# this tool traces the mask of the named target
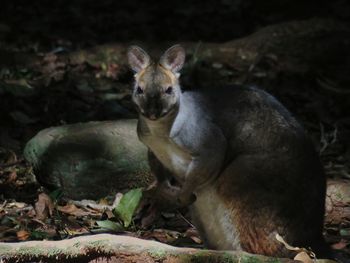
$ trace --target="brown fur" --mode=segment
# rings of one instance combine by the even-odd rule
[[[281,257],[289,257],[292,253],[276,240],[276,234],[282,236],[286,242],[293,246],[312,248],[318,257],[330,257],[330,251],[322,235],[326,184],[325,177],[318,155],[314,149],[311,141],[303,129],[288,111],[275,98],[263,91],[252,87],[232,87],[212,88],[207,90],[182,92],[177,79],[185,58],[185,51],[179,46],[174,46],[166,51],[157,64],[151,63],[148,55],[142,49],[133,46],[128,53],[130,66],[136,71],[133,99],[140,113],[138,128],[139,137],[154,154],[151,164],[151,168],[158,179],[163,191],[184,206],[191,204],[190,208],[191,214],[202,237],[210,248],[221,249],[242,249],[248,252]],[[179,181],[179,190],[171,186],[172,181]],[[162,166],[167,168],[164,176]],[[193,204],[194,194],[197,199]]]
[[[177,79],[175,75],[169,70],[160,65],[158,65],[152,64],[147,67],[141,71],[136,74],[135,75],[136,84],[140,86],[140,87],[144,89],[147,88],[147,83],[152,83],[156,80],[159,85],[163,87],[166,87],[176,85],[178,80]]]

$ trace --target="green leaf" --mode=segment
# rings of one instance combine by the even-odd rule
[[[140,188],[136,188],[138,189],[133,189],[128,192],[124,194],[118,205],[114,210],[114,213],[124,222],[124,226],[127,227],[129,226],[132,220],[132,217],[137,207],[138,206],[142,196],[142,189]]]
[[[48,233],[41,231],[34,230],[30,232],[30,236],[31,238],[36,240],[40,240],[48,238]]]
[[[53,202],[56,202],[57,201],[62,197],[63,193],[62,189],[60,188],[59,188],[55,190],[50,193],[49,195]]]
[[[104,220],[102,221],[96,221],[97,225],[101,228],[103,228],[109,230],[118,232],[119,231],[124,230],[122,225],[116,222],[115,222],[108,220]]]

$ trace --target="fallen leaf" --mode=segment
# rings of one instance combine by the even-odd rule
[[[281,236],[277,233],[275,237],[277,240],[285,246],[285,248],[289,250],[298,252],[298,253],[294,258],[294,260],[298,260],[303,262],[306,263],[314,263],[315,261],[316,256],[315,256],[314,252],[311,251],[305,248],[294,247],[290,245],[284,240],[282,236]]]
[[[27,204],[23,202],[12,202],[7,204],[7,208],[19,208],[19,209],[23,208],[27,206]]]
[[[15,181],[17,178],[17,174],[16,170],[13,170],[9,175],[7,179],[7,183],[11,183]]]
[[[106,210],[104,213],[107,215],[108,219],[114,218],[115,216],[113,212],[109,210]]]
[[[350,236],[350,229],[340,229],[339,233],[340,233],[341,236]]]
[[[294,247],[290,245],[284,240],[282,236],[281,236],[277,233],[275,237],[277,241],[278,241],[284,245],[286,249],[294,251],[300,251],[301,249],[302,248],[296,247]]]
[[[190,236],[190,237],[194,242],[198,244],[202,244],[203,243],[201,239],[199,237],[195,236]]]
[[[32,231],[30,235],[32,239],[40,240],[48,238],[48,236],[49,236],[47,232],[34,230],[35,231]]]
[[[194,228],[190,228],[188,229],[187,229],[184,235],[186,237],[187,237],[191,238],[194,242],[198,244],[202,244],[202,240],[201,240],[197,230]]]
[[[101,205],[107,205],[105,206],[109,205],[108,200],[105,198],[103,198],[99,200],[98,204]]]
[[[18,240],[19,240],[23,241],[28,239],[30,235],[31,234],[27,231],[25,230],[21,230],[16,233]]]
[[[173,242],[179,238],[180,234],[180,233],[176,231],[172,231],[163,229],[156,229],[151,232],[148,232],[144,235],[141,237],[148,239],[155,239],[163,243],[169,243]]]
[[[49,194],[50,198],[55,202],[61,198],[63,194],[63,193],[62,189],[59,188],[53,191]]]
[[[7,203],[7,200],[5,200],[3,204],[0,205],[0,213],[4,211],[6,210],[4,209]],[[0,224],[0,226],[1,226],[1,225]]]
[[[294,257],[294,260],[296,260],[300,261],[304,263],[314,263],[314,260],[304,251],[300,252]]]
[[[82,227],[78,229],[71,229],[65,228],[65,231],[71,236],[85,234],[90,233],[89,230],[83,227]]]
[[[120,231],[124,230],[123,226],[120,224],[116,222],[108,220],[104,220],[102,221],[96,221],[96,224],[101,228],[102,228],[113,231],[117,232]]]
[[[100,204],[97,204],[96,201],[90,200],[84,200],[86,199],[79,201],[72,201],[72,204],[76,205],[77,207],[81,208],[86,211],[91,211],[91,214],[95,214],[102,213],[109,210],[110,211],[112,210],[112,206]]]
[[[84,210],[79,208],[73,204],[71,203],[64,206],[58,206],[57,209],[58,210],[61,212],[79,217],[86,216],[92,214],[91,212],[84,211]]]
[[[123,196],[123,194],[121,193],[117,193],[115,196],[115,198],[112,205],[113,208],[116,208],[119,204]]]
[[[138,189],[133,189],[128,192],[121,198],[120,202],[116,208],[115,207],[114,211],[124,223],[124,226],[127,227],[129,226],[132,220],[132,217],[137,207],[138,206],[142,196],[142,189],[140,188],[136,188]]]
[[[348,242],[343,239],[341,240],[337,243],[331,245],[333,246],[330,246],[334,249],[339,250],[346,248],[346,246],[350,243]]]
[[[40,220],[44,220],[53,214],[54,205],[50,197],[45,193],[40,193],[38,197],[38,201],[35,204],[36,218]]]

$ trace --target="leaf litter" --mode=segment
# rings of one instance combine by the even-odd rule
[[[47,239],[51,240],[64,239],[86,234],[99,233],[119,233],[146,239],[150,239],[174,245],[185,246],[202,247],[202,243],[196,230],[192,228],[179,212],[169,213],[162,213],[159,218],[154,217],[152,222],[146,227],[142,226],[141,222],[144,215],[137,209],[142,199],[142,188],[132,189],[125,193],[118,193],[112,198],[103,198],[99,200],[66,200],[62,197],[61,192],[57,190],[50,192],[41,192],[42,188],[38,188],[38,192],[35,201],[31,204],[24,202],[17,202],[14,200],[5,200],[0,205],[0,242],[6,242]]]

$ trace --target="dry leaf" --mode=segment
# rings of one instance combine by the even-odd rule
[[[103,205],[108,206],[109,204],[108,200],[105,198],[101,198],[98,203],[99,205]]]
[[[92,214],[92,213],[85,211],[84,210],[79,208],[73,204],[71,203],[64,206],[58,206],[57,209],[62,212],[68,214],[79,217],[84,216],[86,216]]]
[[[113,209],[117,207],[119,204],[123,196],[123,194],[121,193],[117,193],[113,202],[112,207]]]
[[[103,210],[103,206],[100,205],[95,202],[97,201],[84,199],[80,201],[78,201],[72,200],[71,203],[80,208],[82,208],[86,210],[88,210],[88,208],[91,208],[97,210]]]
[[[9,203],[5,206],[8,208],[17,208],[21,209],[27,206],[27,204],[23,202],[12,202],[10,203]]]
[[[65,228],[65,231],[71,236],[85,234],[89,233],[89,230],[87,228],[83,227],[82,227],[78,229],[75,229]]]
[[[297,251],[298,251],[298,252],[302,250],[302,249],[298,247],[294,247],[290,245],[284,240],[282,236],[281,236],[277,233],[275,237],[277,240],[278,241],[284,245],[286,249],[287,248],[288,250]]]
[[[28,239],[30,237],[30,233],[28,231],[24,230],[21,230],[16,233],[18,240],[24,241]]]
[[[346,246],[350,243],[348,242],[347,242],[343,239],[341,240],[337,243],[331,245],[333,246],[330,246],[334,249],[339,250],[346,248]]]
[[[289,250],[298,252],[298,253],[294,258],[294,260],[298,260],[305,263],[312,263],[316,262],[315,258],[315,254],[312,251],[308,250],[305,248],[294,247],[290,245],[284,240],[282,236],[281,236],[277,233],[275,237],[277,240],[285,246],[285,248]]]
[[[299,252],[294,258],[294,260],[296,260],[300,261],[304,263],[314,263],[314,260],[309,256],[307,252],[303,251],[301,252]]]
[[[175,241],[180,235],[180,233],[176,231],[167,230],[163,229],[155,229],[151,232],[148,232],[143,235],[143,238],[150,239],[152,238],[163,243],[170,243]]]
[[[195,236],[190,236],[190,237],[194,242],[198,244],[202,244],[202,241],[199,237]]]
[[[89,200],[84,200],[86,199],[79,201],[71,201],[72,203],[73,204],[87,211],[92,211],[92,214],[96,214],[97,212],[102,213],[102,212],[110,210],[110,211],[113,210],[113,207],[109,205],[105,202],[104,201],[97,203],[95,202],[97,201]]]
[[[193,240],[194,242],[198,244],[202,244],[202,241],[199,236],[198,231],[194,228],[190,228],[188,229],[187,229],[184,235],[184,236],[189,238]]]
[[[105,213],[107,215],[108,219],[114,218],[115,216],[113,212],[109,210],[106,210]]]
[[[40,220],[44,220],[53,214],[54,205],[50,197],[46,194],[45,193],[41,193],[38,197],[38,201],[35,204],[35,206],[36,218]]]
[[[9,175],[7,179],[7,183],[9,183],[14,182],[17,178],[17,174],[16,170],[13,170]]]

